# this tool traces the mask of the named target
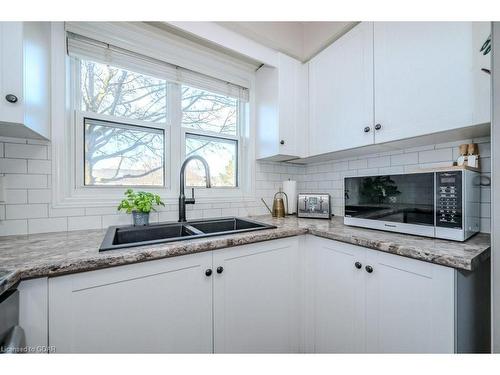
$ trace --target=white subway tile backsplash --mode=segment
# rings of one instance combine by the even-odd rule
[[[357,160],[352,160],[348,161],[348,168],[349,170],[356,169],[363,169],[368,167],[368,160],[366,159],[361,159]]]
[[[46,218],[32,219],[28,219],[28,234],[41,233],[51,232],[68,231],[68,226],[67,219],[65,216],[60,218]]]
[[[164,212],[159,212],[159,220],[160,222],[171,221],[177,221],[178,219],[178,212],[176,211],[166,211]]]
[[[133,221],[132,217],[131,215],[123,214],[115,214],[113,215],[102,215],[102,228],[106,229],[110,226],[125,225],[131,225]]]
[[[48,179],[46,175],[40,175],[18,174],[6,174],[5,176],[6,180],[6,184],[7,188],[12,189],[33,189],[46,188]]]
[[[213,218],[220,217],[222,216],[221,209],[219,208],[214,208],[210,209],[204,209],[202,213],[202,217],[205,218]]]
[[[51,190],[49,189],[32,189],[28,190],[28,202],[31,203],[50,203],[51,201]]]
[[[76,230],[97,229],[102,229],[102,216],[76,216],[67,218],[68,222],[68,230]]]
[[[453,161],[453,153],[452,148],[445,148],[443,149],[439,149],[419,152],[419,158],[418,163],[430,163],[446,161]]]
[[[399,174],[404,173],[404,166],[393,166],[391,167],[379,168],[379,174]]]
[[[358,169],[357,174],[359,176],[367,176],[371,175],[378,174],[379,169],[377,168],[367,168],[365,169]]]
[[[5,157],[11,158],[32,159],[48,159],[48,146],[44,145],[21,144],[5,143]]]
[[[14,204],[16,205],[6,204],[6,220],[24,219],[33,218],[39,218],[48,216],[48,208],[47,204]]]
[[[417,164],[419,161],[419,154],[416,152],[412,153],[409,153],[393,155],[390,156],[391,162],[391,166],[395,166],[411,164]]]
[[[26,219],[22,220],[4,220],[0,221],[0,236],[13,235],[18,235],[27,234],[28,232],[28,221],[29,220]]]
[[[387,167],[391,165],[391,157],[389,156],[381,156],[383,157],[378,157],[368,158],[368,168],[374,168]]]
[[[289,178],[298,181],[298,192],[329,192],[332,196],[332,210],[335,215],[343,215],[343,177],[382,173],[400,173],[424,166],[449,164],[454,160],[457,147],[450,144],[443,144],[388,151],[369,155],[307,165],[271,162],[256,162],[254,166],[255,170],[255,195],[253,200],[241,202],[223,202],[199,203],[187,206],[187,218],[192,220],[203,218],[225,216],[242,216],[269,213],[259,198],[264,197],[266,201],[271,206],[273,196],[281,186],[282,181]],[[51,177],[50,143],[42,142],[29,143],[25,140],[5,139],[0,138],[0,172],[5,174],[7,189],[7,204],[0,207],[0,235],[20,234],[83,229],[106,228],[111,225],[127,225],[132,223],[132,216],[116,212],[116,207],[52,208]],[[482,187],[481,214],[482,230],[489,231],[490,219],[490,187]],[[167,221],[176,221],[178,217],[177,204],[169,204],[151,215],[150,222]],[[480,150],[483,154],[481,159],[484,176],[490,176],[490,146],[489,139],[481,139]]]
[[[51,161],[49,160],[28,160],[28,173],[45,174],[51,174]]]
[[[6,202],[9,204],[23,204],[28,203],[28,194],[29,190],[23,189],[7,189],[6,192]],[[40,202],[29,202],[32,203],[42,203]]]
[[[16,159],[0,158],[0,173],[27,173],[27,161],[22,159]]]
[[[435,145],[423,145],[425,146],[420,146],[408,148],[404,149],[404,153],[411,153],[420,151],[431,150],[435,149]]]
[[[81,216],[85,215],[85,209],[83,208],[54,208],[50,207],[49,210],[49,216],[52,217],[64,217],[77,216]]]
[[[91,215],[114,215],[119,214],[119,211],[118,211],[116,206],[108,206],[106,207],[89,207],[85,208],[85,214],[86,216]]]

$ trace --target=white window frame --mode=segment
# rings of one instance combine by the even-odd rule
[[[70,95],[76,92],[72,78],[79,77],[74,70],[74,66],[65,51],[66,35],[63,23],[53,23],[52,44],[57,47],[52,49],[53,64],[52,69],[53,90],[52,109],[53,118],[52,125],[52,160],[53,170],[52,181],[53,207],[60,208],[103,206],[114,206],[122,199],[125,186],[82,186],[83,178],[83,163],[79,163],[77,169],[77,153],[83,161],[83,152],[78,152],[77,141],[83,147],[83,131],[78,139],[77,122],[82,126],[85,113],[76,113],[72,105],[80,102]],[[247,103],[240,101],[242,111],[238,118],[239,122],[238,147],[238,187],[221,187],[208,189],[196,188],[197,203],[232,202],[245,202],[254,200],[254,138],[252,110],[254,106],[254,97],[252,88],[254,84],[254,73],[252,69],[241,70],[231,79],[234,68],[234,61],[225,66],[222,61],[215,59],[221,74],[227,74],[229,81],[240,82],[243,76],[250,93],[250,101]],[[177,203],[179,191],[179,170],[185,155],[184,132],[210,136],[207,132],[199,132],[195,129],[181,128],[181,106],[176,104],[180,103],[180,85],[174,83],[171,95],[167,95],[169,101],[167,108],[170,112],[170,121],[163,127],[166,152],[165,157],[165,188],[147,186],[142,188],[160,195],[167,205]],[[154,123],[137,122],[127,119],[121,121],[116,117],[99,115],[92,113],[86,117],[113,121],[149,127],[159,127]],[[186,60],[186,67],[199,65],[201,70],[203,63]],[[126,39],[122,29],[117,31],[116,38]],[[136,52],[141,54],[141,44],[138,43]],[[227,135],[215,133],[215,137],[223,138]],[[95,30],[94,24],[90,29]],[[202,74],[211,73],[202,71]],[[138,38],[137,33],[133,37]]]
[[[190,134],[203,136],[216,139],[224,139],[234,141],[236,141],[237,149],[236,182],[236,186],[227,186],[215,187],[213,186],[209,189],[202,187],[195,187],[195,189],[203,189],[199,195],[202,196],[208,196],[212,194],[212,189],[221,190],[225,190],[223,194],[236,195],[241,195],[244,188],[244,182],[242,185],[242,178],[244,181],[244,173],[242,173],[243,165],[248,164],[245,156],[247,152],[247,143],[244,139],[244,135],[247,131],[248,117],[247,119],[248,104],[238,99],[238,108],[236,130],[236,135],[225,134],[197,129],[185,127],[184,128],[180,122],[181,132],[180,130],[181,160],[185,160],[186,156],[186,135]],[[179,95],[181,90],[180,85],[178,85]],[[186,188],[191,188],[191,186],[186,185]],[[179,116],[183,116],[181,112]]]
[[[70,106],[73,117],[72,129],[74,127],[75,149],[75,184],[77,188],[84,189],[118,189],[122,190],[127,187],[159,190],[164,189],[170,189],[171,185],[168,176],[171,170],[170,167],[169,146],[170,142],[169,138],[171,131],[171,117],[169,114],[171,104],[169,90],[168,86],[165,100],[167,115],[165,122],[161,123],[144,121],[115,116],[106,115],[84,111],[80,107],[82,101],[81,90],[81,68],[80,59],[70,57],[69,60],[71,74],[70,78],[71,96],[71,102]],[[164,177],[163,186],[139,185],[124,185],[120,186],[112,185],[85,185],[84,176],[84,167],[85,163],[84,154],[84,122],[85,118],[89,118],[112,123],[119,123],[133,127],[135,126],[162,130],[164,137],[164,163],[163,167]]]

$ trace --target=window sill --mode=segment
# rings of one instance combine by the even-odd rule
[[[65,196],[58,196],[56,191],[53,192],[52,208],[74,208],[97,207],[112,207],[118,205],[123,198],[123,192],[127,189],[125,188],[119,190],[113,189],[113,191],[105,189],[96,189],[92,189],[79,191],[75,189],[72,193]],[[217,189],[195,189],[195,198],[197,203],[202,204],[235,203],[251,202],[255,200],[250,194],[246,194],[240,190]],[[178,204],[178,193],[159,191],[160,190],[148,189],[151,191],[160,195],[163,202],[167,205]],[[186,189],[185,196],[191,196],[191,189]]]

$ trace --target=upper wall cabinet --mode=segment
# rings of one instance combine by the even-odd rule
[[[368,145],[374,143],[373,118],[373,23],[367,22],[358,25],[310,61],[309,66],[309,153],[313,155]]]
[[[256,121],[257,125],[256,138],[256,158],[275,161],[284,161],[306,156],[307,143],[306,138],[307,121],[306,119],[307,103],[305,99],[307,94],[307,68],[297,60],[280,53],[278,67],[263,66],[256,72]]]
[[[485,22],[384,22],[378,23],[362,22],[309,62],[309,156],[322,154],[453,130],[460,137],[458,130],[490,122],[490,75],[481,69],[490,69],[490,54],[484,55],[479,51],[490,34],[490,24]]]
[[[51,24],[47,22],[0,22],[0,136],[42,139],[50,139],[50,62]]]
[[[375,121],[376,127],[375,142],[380,143],[439,132],[490,122],[490,75],[480,69],[489,67],[491,54],[484,56],[479,50],[490,34],[490,24],[485,22],[382,22],[374,24],[374,73]]]

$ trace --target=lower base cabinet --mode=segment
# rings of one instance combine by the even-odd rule
[[[489,306],[486,302],[489,286],[488,261],[473,273],[459,271],[455,269],[331,240],[307,235],[304,243],[308,266],[305,289],[310,291],[307,300],[306,317],[308,352],[323,353],[430,353],[487,352],[489,337],[486,333],[489,325]],[[476,331],[483,332],[480,339]]]
[[[55,352],[86,353],[299,353],[428,353],[487,352],[489,348],[489,265],[487,261],[473,273],[462,272],[454,269],[310,235],[275,240],[153,261],[57,277],[48,279],[48,343]],[[40,300],[46,298],[47,287],[24,288],[22,283],[19,289],[22,294],[40,292]],[[25,322],[47,320],[46,315],[27,317],[33,311],[24,311]],[[36,339],[41,342],[40,332],[27,330],[27,339]]]
[[[215,251],[213,253],[214,275],[214,352],[219,353],[299,353],[299,313],[300,309],[299,292],[299,270],[298,237],[288,238]]]
[[[212,353],[212,278],[205,275],[205,271],[212,268],[212,252],[202,253],[64,276],[49,279],[49,344],[58,353]]]
[[[282,239],[154,261],[58,277],[49,279],[49,344],[58,353],[193,353],[229,352],[250,353],[260,352],[271,353],[298,352],[299,302],[297,298],[299,280],[298,237]]]

